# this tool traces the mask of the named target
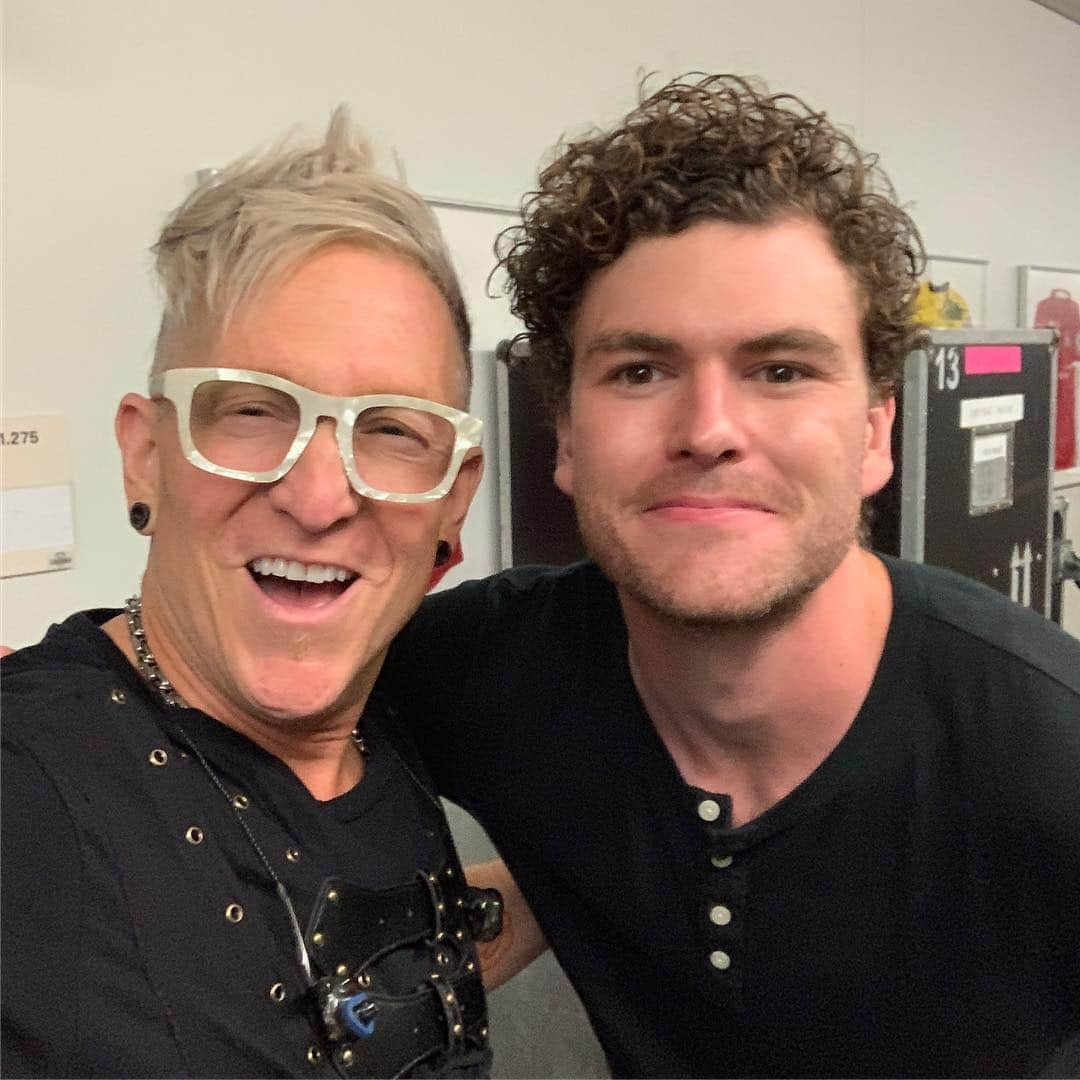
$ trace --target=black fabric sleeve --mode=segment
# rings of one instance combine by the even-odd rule
[[[1080,694],[1039,672],[1022,667],[1012,676],[1015,689],[1012,708],[1019,737],[1009,743],[1000,734],[997,741],[1009,751],[997,755],[999,772],[991,772],[989,761],[978,763],[980,773],[998,793],[998,806],[986,810],[1000,815],[1000,837],[1018,867],[1026,864],[1031,880],[1039,882],[1042,901],[1050,923],[1056,929],[1053,961],[1065,990],[1071,1021],[1066,1038],[1058,1047],[1047,1068],[1046,1075],[1080,1076]]]
[[[24,750],[5,745],[2,752],[2,875],[0,881],[2,1032],[1,1039],[3,1074],[10,1077],[71,1076],[74,1047],[79,1045],[82,983],[80,964],[84,871],[76,830],[59,790],[37,761]]]
[[[1080,695],[1065,696],[1056,709],[1046,708],[1039,719],[1051,729],[1044,758],[1044,767],[1028,778],[1029,790],[1037,793],[1014,815],[1022,822],[1024,812],[1041,811],[1036,841],[1029,840],[1043,878],[1043,889],[1057,915],[1063,970],[1072,1016],[1072,1026],[1068,1037],[1060,1044],[1040,1075],[1052,1077],[1080,1077],[1080,795],[1077,788],[1080,775]]]
[[[479,676],[478,661],[488,648],[488,636],[500,616],[500,601],[492,581],[468,582],[456,588],[428,597],[393,643],[378,682],[378,696],[395,723],[401,723],[411,735],[441,795],[461,803],[461,769],[454,766],[463,754],[469,754],[470,740],[482,736],[483,717],[467,716],[462,709],[467,688]]]

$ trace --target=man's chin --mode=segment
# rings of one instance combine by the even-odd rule
[[[834,571],[844,555],[837,550],[816,552],[817,557],[793,566],[790,559],[761,557],[755,565],[728,565],[724,573],[718,574],[714,567],[702,567],[693,559],[676,565],[648,566],[628,551],[608,552],[596,561],[619,589],[642,607],[671,622],[703,629],[717,629],[766,625],[771,622],[782,622],[798,613],[807,599]]]
[[[275,663],[261,662],[241,686],[241,696],[248,701],[254,714],[281,721],[320,717],[350,709],[358,711],[363,701],[355,666],[317,662],[299,662],[282,659]]]
[[[741,592],[724,591],[682,592],[665,587],[663,583],[634,581],[626,584],[625,588],[639,603],[669,621],[704,630],[757,626],[770,622],[783,621],[797,613],[818,582],[784,583],[773,588]]]

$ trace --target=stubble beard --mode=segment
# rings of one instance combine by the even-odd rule
[[[743,558],[730,562],[721,555],[705,580],[687,583],[684,569],[674,560],[641,555],[627,541],[613,514],[586,498],[577,506],[578,524],[587,552],[618,590],[661,619],[686,629],[710,632],[742,628],[762,630],[790,619],[800,610],[809,596],[834,573],[858,539],[859,509],[830,505],[820,519],[798,534],[789,549],[762,554],[760,563],[749,567],[756,580],[752,586],[729,585],[731,575],[746,575],[747,565]]]

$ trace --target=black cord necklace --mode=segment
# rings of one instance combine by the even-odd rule
[[[237,808],[221,780],[201,750],[178,719],[174,719],[173,727],[188,747],[213,785],[222,795],[260,862],[274,884],[275,890],[285,909],[293,936],[297,962],[302,970],[308,987],[315,986],[310,959],[292,900],[247,822]],[[150,647],[141,619],[141,598],[137,595],[128,599],[125,606],[125,615],[130,638],[136,655],[140,674],[170,708],[185,709],[190,708],[161,671]]]
[[[220,778],[179,718],[179,712],[172,712],[172,727],[191,752],[214,787],[221,793],[248,842],[270,879],[285,910],[294,942],[296,961],[303,974],[305,985],[321,1027],[322,1040],[339,1047],[341,1063],[337,1053],[327,1056],[337,1075],[345,1076],[354,1053],[346,1040],[358,1036],[365,1039],[374,1032],[371,1020],[378,1008],[365,991],[371,984],[371,976],[365,970],[316,979],[294,905],[284,884],[278,876],[253,832]],[[125,617],[140,674],[171,711],[189,709],[189,705],[162,672],[152,651],[141,618],[141,598],[134,595],[125,604]],[[355,728],[351,736],[359,752],[366,757],[369,749]],[[421,1055],[393,1075],[402,1076],[426,1055]]]

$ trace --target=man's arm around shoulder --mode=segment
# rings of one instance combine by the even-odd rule
[[[501,859],[466,867],[466,877],[470,885],[481,888],[497,889],[503,897],[503,923],[501,933],[491,942],[476,942],[485,986],[488,991],[497,988],[514,976],[547,949],[547,943],[524,897]]]

